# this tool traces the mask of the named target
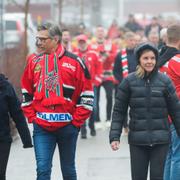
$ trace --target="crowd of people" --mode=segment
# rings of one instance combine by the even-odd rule
[[[79,131],[83,140],[88,138],[86,123],[90,129],[90,135],[94,137],[98,134],[97,130],[104,121],[106,122],[106,127],[110,127],[109,138],[110,144],[113,150],[119,150],[120,140],[123,129],[128,136],[128,140],[130,148],[131,168],[132,180],[147,180],[148,168],[150,165],[150,180],[177,180],[180,176],[180,100],[180,72],[178,68],[180,68],[180,24],[176,23],[163,28],[159,23],[156,17],[152,18],[152,23],[144,27],[140,26],[131,14],[128,21],[124,26],[124,30],[118,28],[115,21],[107,31],[103,26],[99,25],[95,28],[94,36],[90,37],[85,28],[79,33],[75,37],[71,37],[71,32],[66,28],[61,30],[58,25],[50,23],[45,23],[39,26],[36,36],[36,51],[27,57],[27,63],[22,76],[21,81],[23,100],[21,106],[12,86],[7,80],[4,75],[0,76],[1,117],[0,126],[0,150],[0,154],[5,154],[3,157],[0,155],[0,180],[6,180],[6,170],[11,143],[8,112],[11,116],[16,124],[25,148],[34,146],[37,169],[37,180],[51,180],[52,161],[54,152],[57,144],[60,157],[60,161],[62,174],[64,180],[77,180],[75,163],[76,145]],[[101,106],[100,102],[101,94],[101,88],[104,88],[106,100],[106,119],[102,120],[100,114]],[[25,118],[26,116],[28,123],[33,123],[33,146]]]

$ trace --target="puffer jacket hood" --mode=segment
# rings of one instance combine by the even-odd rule
[[[177,49],[173,47],[165,46],[161,51],[163,52],[161,53],[160,51],[160,56],[157,64],[158,68],[161,67],[174,56],[177,54],[180,54],[180,50]]]
[[[144,42],[146,43],[142,43],[137,46],[134,50],[134,53],[136,57],[136,59],[139,65],[139,61],[141,54],[142,56],[143,51],[148,50],[150,50],[154,52],[156,59],[157,62],[158,58],[158,50],[153,44],[149,42]]]

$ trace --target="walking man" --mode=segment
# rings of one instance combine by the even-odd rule
[[[160,56],[158,67],[160,68],[160,71],[165,73],[170,77],[174,84],[176,89],[176,93],[180,99],[180,25],[171,25],[167,30],[167,41],[168,41],[166,46],[163,50],[164,53]],[[169,150],[166,161],[164,173],[164,180],[179,180],[180,174],[180,137],[178,137],[174,126],[171,121],[171,119],[169,119],[169,120],[171,124],[171,143],[169,149]]]
[[[80,127],[91,114],[93,106],[93,93],[91,79],[88,70],[82,60],[69,52],[62,46],[61,41],[62,34],[58,26],[47,23],[46,24],[39,26],[36,38],[39,44],[39,47],[43,50],[44,54],[40,56],[34,56],[31,61],[29,61],[22,76],[22,85],[23,101],[22,106],[24,113],[27,118],[29,123],[33,123],[34,130],[33,131],[33,137],[37,168],[37,180],[51,180],[51,172],[53,155],[57,144],[59,152],[63,180],[77,180],[75,164],[75,160],[76,144]]]

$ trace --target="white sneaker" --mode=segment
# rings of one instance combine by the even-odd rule
[[[103,126],[102,122],[95,122],[95,129],[102,129],[103,127]]]
[[[108,129],[111,125],[111,122],[110,121],[106,121],[105,125]]]

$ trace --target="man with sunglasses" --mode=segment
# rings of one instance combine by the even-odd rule
[[[33,123],[33,137],[37,167],[37,180],[51,180],[51,172],[53,155],[55,150],[56,144],[58,145],[62,175],[64,180],[77,180],[75,165],[75,156],[77,139],[79,132],[79,128],[90,115],[93,107],[93,93],[91,79],[88,70],[83,62],[80,58],[64,49],[61,43],[61,38],[62,34],[58,26],[49,23],[39,26],[36,38],[38,46],[43,54],[36,56],[29,61],[24,71],[21,81],[22,85],[23,101],[22,106],[24,113],[27,118],[29,123]]]

